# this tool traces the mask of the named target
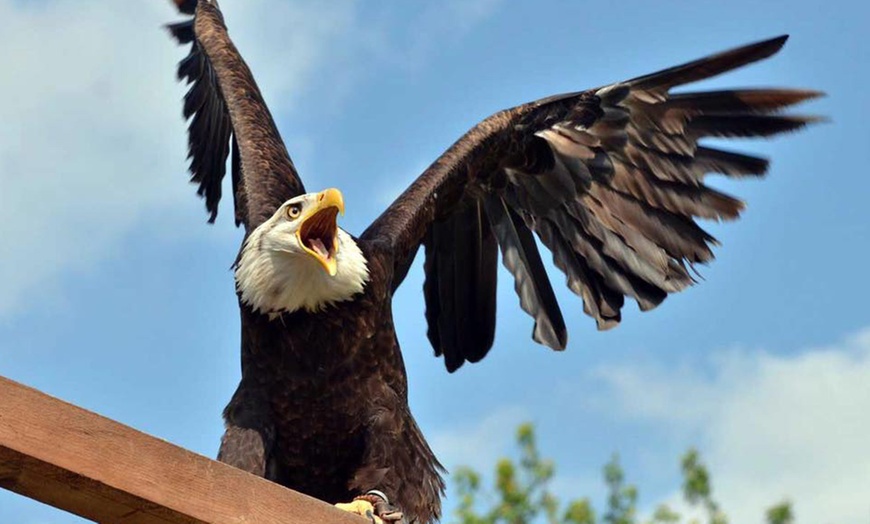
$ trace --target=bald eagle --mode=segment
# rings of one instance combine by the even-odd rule
[[[189,121],[190,172],[214,222],[229,156],[236,223],[246,234],[233,270],[241,317],[241,381],[224,412],[225,428],[218,459],[333,504],[356,499],[355,511],[373,510],[387,520],[403,513],[409,521],[430,522],[439,517],[443,470],[414,421],[408,405],[406,374],[393,323],[391,301],[421,245],[425,247],[425,302],[429,341],[450,372],[484,358],[493,345],[498,255],[513,277],[521,309],[534,318],[533,340],[558,351],[567,347],[566,327],[534,236],[538,236],[600,330],[618,325],[625,296],[635,300],[642,310],[653,309],[670,294],[693,284],[691,265],[711,261],[714,240],[694,219],[737,219],[744,203],[704,184],[707,173],[744,178],[764,175],[769,163],[764,159],[699,144],[704,137],[765,137],[801,128],[815,119],[783,114],[781,109],[821,95],[816,91],[785,89],[741,89],[673,94],[670,89],[723,73],[775,54],[787,40],[782,36],[604,87],[553,96],[500,111],[477,124],[443,153],[358,237],[336,226],[346,204],[339,189],[307,193],[252,75],[228,35],[222,13],[214,0],[173,0],[181,12],[193,17],[169,26],[172,36],[192,48],[177,70],[190,85],[182,112]]]

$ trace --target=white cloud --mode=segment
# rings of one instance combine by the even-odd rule
[[[392,71],[399,67],[412,71],[424,67],[430,57],[449,45],[454,45],[462,41],[471,31],[491,18],[503,4],[503,0],[443,0],[436,3],[415,3],[409,13],[403,13],[401,18],[396,14],[397,10],[387,3],[385,7],[376,6],[372,8],[373,3],[366,4],[375,15],[368,18],[366,27],[357,29],[357,44],[379,60],[388,63]],[[350,63],[346,66],[359,75],[358,64]]]
[[[493,470],[499,459],[506,457],[516,460],[518,451],[516,436],[519,426],[536,418],[527,408],[518,405],[498,407],[488,415],[471,424],[459,425],[453,428],[433,433],[427,440],[438,458],[451,474],[460,466],[469,467],[482,476],[485,496],[481,499],[484,505],[489,502],[492,495],[489,491],[494,484]],[[595,500],[603,500],[605,496],[605,489],[598,473],[589,475],[579,474],[566,474],[559,472],[557,467],[557,475],[549,482],[548,489],[564,502],[576,498],[580,493]],[[450,515],[454,508],[453,492],[448,490],[445,507],[445,515]],[[541,450],[545,458],[550,458],[546,450]],[[448,488],[452,489],[449,481]]]
[[[660,425],[677,435],[700,435],[700,447],[713,475],[715,493],[733,522],[762,522],[765,508],[788,497],[793,501],[798,521],[820,523],[865,523],[870,512],[870,343],[870,328],[838,344],[782,356],[760,351],[727,351],[717,354],[705,368],[686,365],[675,370],[634,364],[602,368],[596,371],[622,416]]]
[[[467,466],[479,472],[489,472],[499,458],[512,455],[515,441],[517,428],[520,424],[529,420],[530,415],[524,408],[513,406],[500,408],[473,424],[435,432],[427,439],[439,460],[450,470],[458,466]]]
[[[431,6],[426,10],[424,16],[424,20],[434,20],[433,29],[450,29],[456,38],[456,31],[461,35],[473,29],[473,28],[493,15],[504,1],[502,0],[448,0],[436,6]]]
[[[175,82],[174,66],[186,51],[173,43],[161,25],[179,18],[169,2],[106,2],[98,0],[59,0],[36,2],[0,0],[0,62],[4,69],[0,98],[0,233],[4,247],[0,261],[0,316],[36,303],[65,272],[85,269],[117,250],[121,237],[145,217],[161,217],[195,209],[201,221],[166,221],[176,233],[179,225],[204,236],[204,215],[191,187],[185,183],[185,132],[180,113],[184,88]],[[345,2],[315,9],[313,4],[287,4],[261,0],[226,2],[228,25],[254,68],[267,98],[282,101],[273,108],[287,108],[303,86],[326,45],[351,21],[352,4]]]
[[[347,52],[332,47],[338,40],[362,38],[356,18],[355,0],[333,0],[326,4],[312,0],[292,2],[276,2],[272,0],[237,0],[220,4],[231,36],[254,72],[271,110],[276,113],[292,109],[318,67],[329,66],[329,61],[338,57],[326,55],[334,52],[344,56]]]
[[[0,236],[5,246],[0,257],[0,318],[46,300],[49,291],[70,274],[89,269],[119,248],[122,238],[146,219],[159,220],[168,234],[216,235],[203,226],[205,215],[192,187],[186,184],[185,127],[180,115],[184,87],[175,82],[174,65],[187,51],[175,45],[161,26],[180,18],[169,1],[107,2],[96,0],[46,0],[39,2],[0,0],[0,62],[5,70],[0,91]],[[377,54],[406,47],[390,40],[382,28],[360,23],[355,0],[329,2],[301,1],[246,0],[221,3],[231,35],[256,76],[274,114],[292,110],[307,86],[327,84],[335,91],[325,94],[335,102],[360,75],[360,54],[370,55],[367,63],[384,59]],[[440,28],[458,27],[463,33],[490,14],[499,0],[477,0],[473,2],[451,2],[446,9],[420,21],[421,32],[432,35]],[[295,152],[311,147],[305,136],[290,136]],[[330,80],[311,82],[318,68],[329,68]],[[178,213],[186,213],[187,220],[178,219]],[[324,104],[334,112],[336,103]],[[415,35],[419,43],[428,37]]]

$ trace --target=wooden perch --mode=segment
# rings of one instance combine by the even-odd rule
[[[181,448],[4,378],[0,376],[0,486],[28,497],[101,523],[146,524],[156,523],[335,524],[360,524],[368,521],[339,510],[323,502]]]

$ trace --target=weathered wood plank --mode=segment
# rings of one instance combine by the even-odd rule
[[[37,500],[101,523],[141,524],[191,523],[228,524],[311,524],[315,523],[356,524],[367,521],[336,509],[325,503],[158,439],[0,376],[0,486]]]

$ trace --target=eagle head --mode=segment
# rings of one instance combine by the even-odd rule
[[[344,213],[344,201],[340,191],[331,188],[318,193],[308,193],[293,198],[282,204],[272,216],[251,232],[243,245],[235,271],[236,287],[242,301],[257,312],[276,316],[282,312],[291,312],[301,309],[316,311],[332,303],[348,300],[363,289],[368,277],[366,260],[352,236],[337,226],[337,216]]]

